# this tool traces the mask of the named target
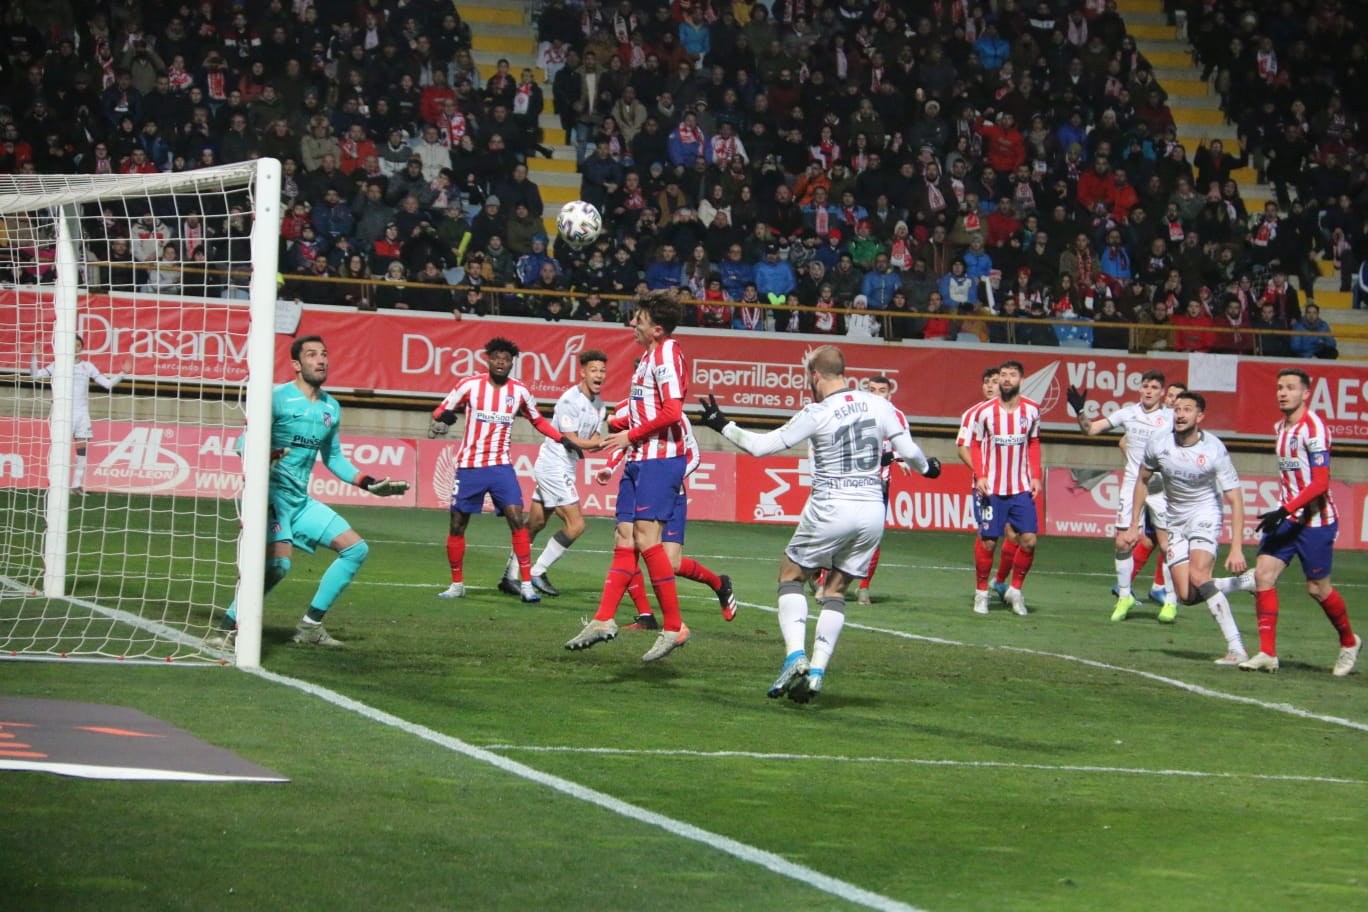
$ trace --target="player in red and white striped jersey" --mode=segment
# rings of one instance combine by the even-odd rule
[[[539,414],[530,391],[510,375],[520,349],[508,339],[494,337],[485,346],[488,375],[464,378],[433,411],[432,435],[443,435],[463,412],[466,417],[466,429],[457,463],[451,499],[447,552],[452,583],[439,597],[455,598],[464,596],[463,567],[466,528],[471,514],[481,512],[486,493],[492,497],[496,510],[507,519],[521,582],[519,594],[525,603],[541,600],[531,582],[530,538],[522,508],[521,493],[510,458],[511,427],[518,416],[528,419],[538,431],[582,458],[582,440],[562,433]]]
[[[687,464],[683,400],[688,388],[685,359],[672,335],[682,316],[682,307],[676,295],[665,292],[640,297],[630,325],[639,344],[646,348],[632,379],[628,429],[612,433],[603,441],[605,449],[629,449],[617,500],[617,521],[633,524],[633,548],[616,547],[597,612],[581,632],[566,643],[568,649],[582,649],[617,636],[614,612],[639,564],[643,560],[662,611],[662,629],[654,645],[643,656],[643,661],[656,661],[687,642],[690,633],[680,617],[674,569],[662,542],[663,531],[674,512],[676,498],[683,487]]]
[[[886,438],[881,445],[881,476],[883,487],[883,498],[886,507],[888,502],[892,473],[892,467],[895,461],[903,474],[910,474],[911,470],[906,463],[896,459],[890,441]],[[871,604],[870,584],[878,565],[882,548],[876,548],[872,557],[867,575],[860,581],[857,591],[857,603],[863,605]],[[889,377],[880,375],[868,379],[864,384],[867,391],[891,402],[892,390],[892,383]],[[893,410],[896,418],[903,430],[909,432],[905,415],[895,406]]]
[[[1279,606],[1276,582],[1294,555],[1299,559],[1307,580],[1308,593],[1315,599],[1339,634],[1340,650],[1332,671],[1335,676],[1346,676],[1353,670],[1363,641],[1353,633],[1343,599],[1330,580],[1339,515],[1330,490],[1331,434],[1323,419],[1309,408],[1311,387],[1309,375],[1298,368],[1281,369],[1277,378],[1277,402],[1284,419],[1274,427],[1277,434],[1276,450],[1280,476],[1280,502],[1277,509],[1261,514],[1258,529],[1263,532],[1255,569],[1255,597],[1261,651],[1238,667],[1247,670],[1277,671],[1279,663],[1275,646]]]
[[[1023,365],[1010,360],[999,367],[997,399],[985,403],[975,413],[970,426],[970,454],[980,508],[979,537],[975,547],[976,587],[973,610],[980,614],[987,614],[988,584],[997,543],[1009,523],[1017,532],[1017,552],[1013,561],[1011,580],[1003,598],[1016,615],[1028,614],[1021,587],[1034,559],[1038,521],[1034,500],[1040,494],[1042,478],[1039,439],[1040,410],[1036,403],[1019,395]]]
[[[956,439],[957,451],[961,462],[972,470],[974,465],[970,447],[973,436],[973,424],[981,410],[997,400],[999,367],[995,365],[984,369],[981,378],[982,401],[972,406],[963,413]],[[998,557],[997,569],[990,587],[1001,599],[1005,594],[1017,552],[1017,532],[1009,525],[1004,528],[1004,537]],[[974,478],[971,482],[971,493],[974,497],[973,508],[976,527],[983,519],[981,513],[984,502],[978,497]],[[983,607],[986,614],[988,605],[985,600]]]

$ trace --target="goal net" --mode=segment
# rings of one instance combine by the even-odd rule
[[[0,175],[0,589],[0,655],[135,662],[224,661],[258,665],[279,229],[279,162],[264,160],[181,173],[140,175]],[[202,644],[239,593],[237,656],[219,655]]]

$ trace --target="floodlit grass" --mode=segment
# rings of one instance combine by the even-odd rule
[[[1368,689],[1364,674],[1332,679],[1336,638],[1292,570],[1283,584],[1280,675],[1251,675],[1210,665],[1225,645],[1204,608],[1184,608],[1176,626],[1157,625],[1152,604],[1111,625],[1110,541],[1044,540],[1026,591],[1031,617],[972,615],[969,537],[899,532],[888,537],[869,608],[852,605],[824,693],[809,707],[764,698],[784,653],[772,611],[775,571],[787,528],[691,524],[687,552],[736,580],[741,616],[724,624],[710,593],[688,580],[680,584],[693,641],[652,667],[639,662],[653,635],[631,631],[581,654],[561,648],[596,604],[611,534],[600,520],[550,575],[565,594],[528,607],[492,589],[506,555],[507,526],[488,516],[472,522],[465,601],[435,599],[447,581],[441,513],[355,508],[346,515],[372,543],[371,559],[328,623],[349,649],[329,653],[285,644],[330,555],[296,557],[294,573],[268,600],[264,664],[269,671],[328,688],[410,723],[799,865],[886,900],[928,910],[1213,910],[1240,904],[1311,910],[1368,906],[1362,839],[1368,793]],[[153,714],[291,778],[290,785],[209,785],[85,782],[26,772],[0,775],[0,895],[5,909],[174,909],[839,909],[861,904],[710,845],[634,820],[280,684],[234,670],[0,663],[0,694],[124,704]],[[1361,629],[1368,632],[1368,560],[1341,553],[1334,575]],[[1251,649],[1257,643],[1250,596],[1231,598]]]

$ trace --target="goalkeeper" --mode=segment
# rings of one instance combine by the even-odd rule
[[[338,439],[341,409],[337,401],[322,388],[328,373],[328,351],[320,336],[303,336],[292,343],[290,355],[296,378],[275,387],[272,403],[271,456],[265,590],[268,594],[290,571],[293,548],[297,546],[311,554],[320,543],[339,555],[324,573],[307,610],[291,639],[294,643],[330,647],[343,646],[322,625],[328,611],[359,571],[368,554],[368,544],[335,510],[309,497],[308,487],[314,462],[321,456],[328,469],[339,478],[380,497],[406,493],[409,483],[362,475],[341,452]],[[229,609],[218,632],[207,637],[206,644],[220,649],[229,645],[236,628],[236,601]]]

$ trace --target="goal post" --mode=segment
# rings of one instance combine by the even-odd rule
[[[281,165],[271,158],[186,172],[144,175],[0,175],[0,656],[179,663],[234,660],[245,668],[260,664],[280,212]],[[220,655],[202,645],[236,597],[238,626],[234,657]]]

